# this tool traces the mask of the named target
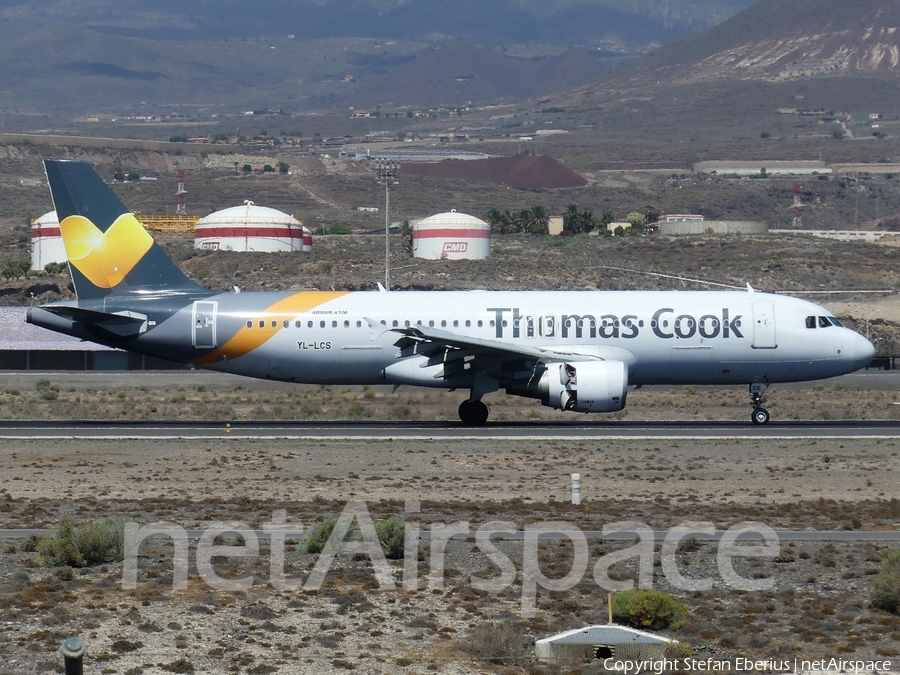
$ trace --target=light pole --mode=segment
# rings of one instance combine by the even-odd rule
[[[385,289],[390,291],[390,241],[389,237],[390,233],[389,199],[390,187],[391,183],[396,181],[399,169],[399,161],[383,158],[376,159],[376,174],[379,182],[384,182],[385,188]]]
[[[866,321],[866,339],[869,340],[869,323],[871,316],[878,312],[880,310],[874,310],[867,316]]]

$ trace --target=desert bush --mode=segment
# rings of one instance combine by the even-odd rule
[[[900,614],[900,552],[894,552],[887,557],[881,570],[873,579],[870,597],[873,606],[893,614]]]
[[[390,559],[398,560],[404,558],[405,532],[405,523],[394,516],[384,521],[377,522],[374,527],[379,540],[386,557]]]
[[[476,658],[492,663],[501,664],[515,664],[530,656],[530,642],[527,636],[516,627],[507,623],[486,623],[472,629],[468,636],[469,642],[465,649]]]
[[[667,643],[664,648],[664,656],[668,659],[681,659],[694,657],[694,651],[692,646],[687,642],[677,642]]]
[[[323,550],[335,527],[337,519],[333,517],[328,517],[319,523],[308,528],[298,546],[302,552],[317,554]]]
[[[119,520],[107,518],[86,524],[77,526],[67,519],[63,521],[55,534],[41,539],[36,548],[36,560],[38,565],[46,567],[58,567],[63,566],[78,567],[122,560],[124,555],[124,523]]]
[[[616,594],[613,599],[613,612],[614,618],[636,628],[656,630],[667,628],[680,628],[688,614],[687,607],[668,594],[660,591],[635,589]]]

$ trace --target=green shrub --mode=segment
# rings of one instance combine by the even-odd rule
[[[299,545],[300,550],[307,553],[317,554],[323,550],[335,527],[337,519],[333,517],[329,517],[307,529]]]
[[[634,589],[616,594],[613,599],[613,614],[615,619],[636,628],[656,630],[668,628],[680,628],[688,614],[687,607],[668,594],[659,591]]]
[[[401,520],[391,515],[389,519],[376,523],[374,527],[380,543],[387,559],[391,559],[398,560],[404,558],[405,534],[405,523]]]
[[[893,614],[900,614],[900,552],[894,552],[887,557],[881,570],[873,579],[870,597],[873,606]]]
[[[61,566],[78,567],[122,560],[124,556],[124,523],[119,520],[108,518],[77,526],[68,520],[63,520],[55,534],[41,539],[36,548],[36,558],[38,565],[46,567],[56,567]]]
[[[531,656],[530,640],[523,632],[515,626],[508,623],[486,623],[472,629],[468,636],[469,644],[465,647],[474,657],[491,663],[502,664],[515,664]]]

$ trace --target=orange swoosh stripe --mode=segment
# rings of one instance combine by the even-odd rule
[[[106,232],[101,232],[89,219],[79,215],[68,216],[60,224],[60,229],[69,262],[75,267],[94,285],[100,288],[110,289],[122,282],[153,245],[153,239],[132,213],[120,215]]]
[[[299,315],[330,301],[349,294],[347,291],[333,292],[308,291],[294,294],[275,303],[254,316],[252,328],[242,327],[225,345],[205,356],[193,361],[197,364],[207,364],[219,362],[224,355],[230,360],[237,358],[254,350],[266,342],[282,329],[284,319],[293,320]],[[258,320],[265,320],[265,327],[258,328]],[[276,327],[272,328],[270,323],[276,320]]]

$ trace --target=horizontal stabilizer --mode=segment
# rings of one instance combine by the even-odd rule
[[[51,313],[83,324],[87,327],[99,329],[104,332],[120,338],[136,337],[146,331],[148,320],[146,315],[128,311],[115,313],[109,313],[77,307],[58,305],[46,305],[40,308]]]

